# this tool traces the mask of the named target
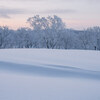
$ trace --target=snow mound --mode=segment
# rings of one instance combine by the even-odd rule
[[[100,60],[99,62],[100,56],[100,52],[98,51],[72,50],[63,50],[33,49],[1,49],[0,52],[0,100],[99,100],[100,98]]]
[[[43,49],[4,49],[6,50],[1,49],[0,52],[0,61],[3,62],[7,62],[19,64],[37,65],[53,65],[66,66],[78,68],[85,69],[85,70],[100,71],[100,51],[96,51],[76,50],[59,50]]]

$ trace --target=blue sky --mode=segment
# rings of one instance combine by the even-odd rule
[[[27,18],[38,14],[41,16],[46,16],[51,15],[49,16],[56,15],[57,15],[62,18],[68,28],[81,29],[83,29],[89,27],[96,26],[100,26],[100,0],[0,0],[0,26],[7,25],[12,28],[16,28],[24,26],[28,26],[28,24],[26,22]]]

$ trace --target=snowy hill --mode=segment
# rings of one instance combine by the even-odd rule
[[[100,98],[100,51],[70,50],[60,50],[40,49],[1,49],[0,52],[0,100],[99,100]]]

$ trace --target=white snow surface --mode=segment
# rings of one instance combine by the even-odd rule
[[[0,49],[0,100],[100,100],[100,51],[80,50],[58,50],[52,49],[54,50],[48,49]]]
[[[60,65],[80,68],[90,70],[100,71],[100,51],[90,51],[86,50],[88,51],[82,50],[57,50],[41,49],[5,49],[1,49],[0,52],[0,61],[7,62],[15,63],[20,64],[37,65]]]

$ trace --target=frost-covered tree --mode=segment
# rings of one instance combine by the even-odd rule
[[[65,28],[65,24],[63,23],[62,19],[55,15],[52,17],[51,16],[45,17],[41,17],[38,15],[36,15],[36,16],[28,18],[27,21],[34,30],[43,30],[50,29],[57,30],[61,30]]]
[[[94,27],[79,31],[77,30],[72,29],[68,29],[66,28],[64,23],[63,23],[62,19],[55,15],[54,16],[42,17],[38,16],[40,15],[36,15],[36,16],[28,18],[27,22],[30,24],[33,29],[23,27],[16,30],[12,30],[7,27],[0,27],[0,48],[44,48],[61,49],[83,49],[96,50],[100,50],[100,27]]]
[[[93,45],[91,45],[93,49],[97,49],[100,50],[100,27],[96,27],[98,26],[91,28],[89,28],[86,30],[89,35],[90,33],[91,39],[91,44]]]
[[[8,43],[7,38],[9,35],[10,31],[7,26],[3,26],[5,27],[0,27],[0,48],[6,48]]]
[[[36,15],[36,16],[28,18],[27,21],[34,30],[38,30],[47,29],[49,27],[47,19],[45,17],[41,17],[38,15]]]

